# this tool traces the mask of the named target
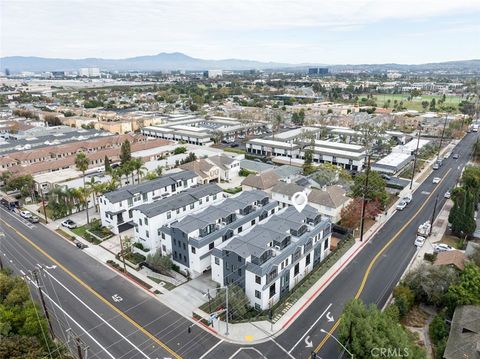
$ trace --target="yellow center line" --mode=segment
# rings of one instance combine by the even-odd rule
[[[452,169],[450,168],[432,192],[428,196],[424,202],[415,213],[396,233],[381,249],[370,262],[364,275],[361,284],[354,297],[356,299],[358,299],[363,291],[368,278],[371,271],[374,265],[378,259],[385,251],[412,222],[424,208],[429,200],[438,189],[440,185]],[[334,324],[332,328],[328,332],[328,334],[324,337],[314,351],[318,353],[320,349],[324,346],[327,341],[339,325],[341,318],[339,318]]]
[[[130,317],[111,303],[105,298],[68,269],[57,260],[15,228],[6,222],[4,220],[0,219],[4,224],[15,232],[23,239],[27,242],[38,251],[59,267],[70,276],[86,289],[108,306],[120,315],[131,324],[173,356],[178,359],[182,359],[183,358],[157,338],[151,333]]]

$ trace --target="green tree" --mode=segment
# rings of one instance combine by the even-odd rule
[[[471,102],[467,101],[462,101],[458,104],[458,108],[461,113],[464,114],[468,115],[473,117],[473,116],[475,113],[475,104]]]
[[[18,190],[23,197],[31,196],[33,199],[34,195],[34,178],[30,175],[23,175],[17,176],[12,178],[7,176],[6,183],[6,189],[11,191],[12,190]]]
[[[436,109],[436,102],[435,98],[431,98],[433,99],[430,102],[430,111],[435,111]]]
[[[111,166],[110,160],[107,155],[105,155],[104,162],[104,169],[105,173],[110,173],[112,169]]]
[[[228,290],[229,318],[234,319],[239,319],[243,318],[249,309],[248,305],[249,301],[245,293],[238,285],[234,284],[228,285]],[[225,303],[226,295],[226,290],[220,289],[218,295],[217,293],[216,301],[221,303]]]
[[[413,270],[408,272],[402,282],[402,285],[411,289],[415,296],[415,301],[418,303],[424,303],[429,305],[433,305],[438,307],[442,306],[444,296],[450,287],[458,282],[459,278],[458,272],[454,269],[447,266],[434,266],[423,264]]]
[[[152,255],[148,255],[146,259],[147,264],[148,264],[151,269],[164,274],[168,274],[169,270],[172,269],[173,265],[172,261],[170,257],[162,254],[160,250],[158,250]]]
[[[162,166],[158,166],[155,170],[155,172],[159,177],[162,176],[164,169],[164,167]]]
[[[404,318],[408,313],[414,305],[415,295],[412,290],[408,287],[403,285],[398,285],[400,286],[395,287],[393,291],[393,296],[395,300],[395,304],[399,310],[399,317]]]
[[[445,300],[449,313],[452,314],[458,305],[480,305],[480,267],[471,262],[465,264],[465,268],[460,275],[460,281],[456,284],[450,286],[446,295]]]
[[[82,172],[83,186],[84,189],[83,194],[87,194],[88,192],[86,188],[85,171],[88,169],[89,165],[89,160],[85,153],[81,152],[76,155],[75,162],[76,169]],[[85,208],[86,210],[87,223],[89,223],[88,199],[88,197],[85,199],[87,200]]]
[[[422,101],[421,103],[423,110],[426,110],[429,106],[429,102],[427,101]]]
[[[174,154],[176,155],[185,153],[187,152],[187,148],[183,146],[179,146],[181,147],[176,147],[174,150]]]
[[[353,197],[362,197],[365,193],[365,198],[368,200],[378,200],[384,207],[387,203],[388,199],[388,195],[386,189],[386,185],[385,181],[378,172],[370,170],[369,173],[368,186],[369,187],[365,188],[366,178],[366,173],[364,172],[356,175],[354,179],[354,183],[351,190]]]
[[[126,140],[121,144],[120,155],[121,165],[123,165],[131,160],[131,146],[129,141],[127,140]]]
[[[378,348],[383,348],[393,350],[402,350],[408,358],[417,359],[427,358],[424,350],[418,347],[415,343],[414,337],[405,329],[389,314],[383,313],[373,304],[368,307],[360,300],[353,300],[348,303],[344,309],[338,329],[339,339],[348,349],[352,353],[355,358],[363,359],[372,358]]]

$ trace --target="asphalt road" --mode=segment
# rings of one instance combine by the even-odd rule
[[[6,236],[0,239],[0,254],[4,263],[20,274],[33,278],[29,272],[42,266],[40,282],[48,296],[46,300],[58,336],[63,339],[67,328],[71,328],[89,347],[89,358],[273,358],[307,358],[314,348],[322,358],[338,358],[341,353],[337,344],[319,329],[330,331],[334,334],[338,319],[346,302],[356,296],[367,302],[383,306],[408,264],[415,254],[414,239],[417,226],[431,218],[435,200],[438,194],[437,213],[445,202],[443,194],[455,184],[459,176],[461,167],[466,163],[477,134],[472,133],[467,135],[452,153],[460,153],[460,159],[448,159],[442,167],[431,175],[415,192],[412,201],[405,210],[394,215],[355,258],[281,335],[262,344],[241,346],[220,340],[204,329],[194,326],[191,333],[186,332],[192,322],[168,308],[150,295],[39,224],[27,224],[13,213],[0,209],[0,229]],[[432,184],[432,178],[437,176],[444,178],[439,185]],[[32,294],[37,289],[32,285]]]

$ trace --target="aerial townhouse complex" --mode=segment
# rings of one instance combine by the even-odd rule
[[[134,208],[133,213],[133,221],[135,226],[135,230],[134,234],[136,242],[141,243],[144,248],[153,252],[161,248],[161,253],[171,253],[167,249],[167,244],[161,244],[161,227],[178,220],[191,213],[220,202],[225,198],[222,189],[215,183],[195,186],[181,192],[172,195],[162,200],[144,204]],[[172,248],[169,244],[168,248]]]
[[[258,310],[265,310],[270,308],[284,296],[307,274],[322,261],[330,253],[331,224],[329,219],[322,218],[316,209],[308,205],[300,213],[293,207],[285,208],[264,222],[241,234],[237,233],[223,243],[213,249],[211,257],[212,279],[222,286],[235,284],[243,288],[252,306]]]
[[[251,190],[226,199],[222,202],[213,206],[209,206],[198,212],[188,215],[182,219],[160,229],[162,246],[165,246],[167,255],[171,255],[172,261],[194,278],[211,268],[211,261],[210,256],[213,250],[228,239],[245,231],[278,212],[278,203],[270,199],[266,192],[255,190]]]
[[[99,197],[99,205],[101,221],[103,226],[110,228],[113,233],[118,234],[124,230],[133,227],[133,209],[143,204],[150,203],[156,200],[167,197],[174,193],[183,191],[197,185],[197,175],[189,171],[183,171],[166,175],[156,179],[138,184],[128,185]]]

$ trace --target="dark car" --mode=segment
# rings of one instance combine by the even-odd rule
[[[234,143],[230,145],[230,147],[235,148],[235,147],[239,147],[239,144],[238,143]]]

